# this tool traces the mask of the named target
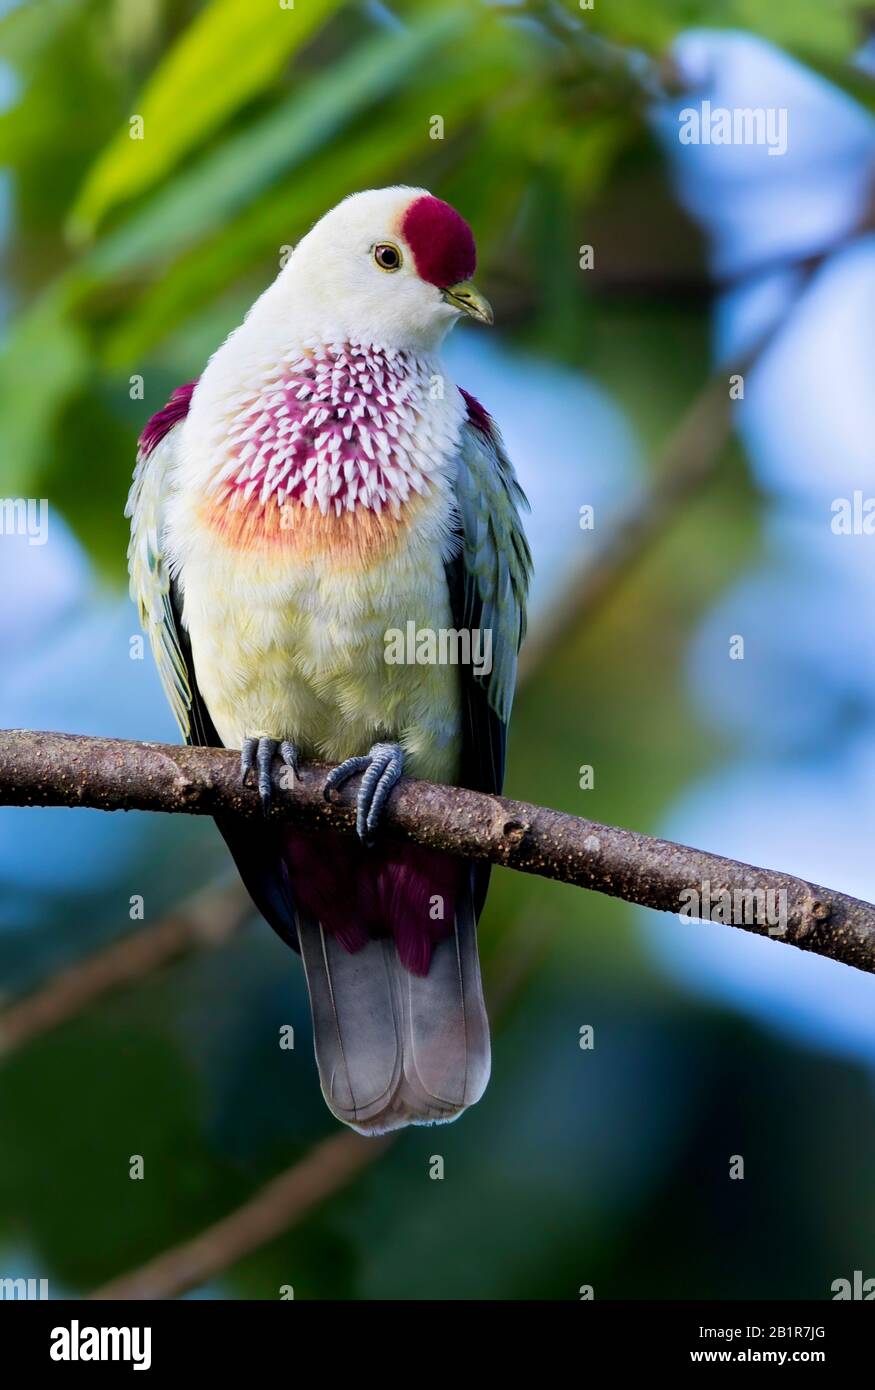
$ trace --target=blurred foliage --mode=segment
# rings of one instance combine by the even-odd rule
[[[594,4],[589,21],[593,29],[618,42],[640,45],[649,52],[657,52],[682,30],[698,26],[737,28],[760,34],[789,50],[805,54],[849,58],[858,46],[860,35],[859,20],[872,9],[866,0],[769,0],[768,5],[756,0],[653,0],[613,0],[608,4]],[[565,0],[570,11],[581,8],[571,0]]]
[[[708,295],[698,237],[676,206],[647,123],[647,98],[672,76],[667,47],[689,25],[742,26],[773,39],[854,91],[860,80],[848,61],[863,32],[861,0],[598,0],[590,12],[573,2],[514,4],[299,0],[288,10],[274,0],[31,0],[0,17],[0,47],[16,83],[0,122],[0,167],[8,168],[13,212],[3,271],[15,298],[0,362],[0,492],[52,497],[107,577],[120,584],[126,544],[123,512],[137,431],[179,381],[192,378],[278,268],[280,253],[345,193],[394,181],[423,184],[461,207],[477,232],[482,280],[508,338],[551,361],[586,370],[625,412],[650,460],[701,382],[708,358]],[[875,1237],[868,1080],[856,1069],[814,1057],[679,996],[643,956],[626,905],[532,878],[497,872],[481,935],[489,988],[501,980],[512,923],[553,948],[554,958],[514,1003],[496,1038],[494,1078],[483,1102],[439,1139],[452,1181],[426,1180],[435,1132],[409,1134],[359,1182],[228,1275],[218,1292],[271,1298],[288,1281],[300,1296],[574,1297],[581,1282],[595,1282],[599,1296],[823,1296],[831,1278],[854,1269]],[[316,1088],[304,982],[282,946],[260,925],[221,952],[205,952],[7,1060],[0,1073],[0,1145],[0,1235],[72,1291],[83,1291],[212,1221],[333,1127]],[[521,693],[511,733],[509,794],[646,829],[673,795],[725,752],[695,724],[680,666],[692,623],[758,546],[758,502],[734,447],[716,481],[604,608]],[[216,859],[210,828],[199,824],[184,841],[192,882]],[[809,1198],[836,1157],[835,1135],[844,1171],[827,1216]],[[92,903],[59,907],[56,945],[95,920]],[[724,1154],[746,1154],[752,1181],[726,1187]],[[592,1022],[600,1037],[597,1067],[577,1047],[580,1021]],[[302,1044],[291,1054],[276,1048],[277,1028],[291,1021]],[[147,1153],[147,1182],[130,1183],[126,1165],[130,1153]],[[598,244],[597,269],[580,274],[577,247]],[[579,791],[577,766],[599,767],[595,790]],[[152,870],[166,886],[168,836]],[[130,117],[142,116],[144,140],[131,139]],[[143,377],[145,400],[131,394],[131,377]]]
[[[853,50],[862,4],[803,0],[760,6],[753,0],[614,0],[583,13],[572,3],[355,4],[310,0],[285,9],[275,0],[218,0],[199,6],[155,0],[47,0],[15,4],[0,20],[0,48],[13,68],[18,89],[0,119],[0,164],[11,170],[16,230],[5,259],[19,300],[0,363],[0,466],[6,492],[60,495],[69,518],[100,563],[117,576],[124,551],[121,501],[130,462],[127,440],[172,385],[165,364],[190,377],[278,267],[279,255],[329,206],[350,190],[401,179],[423,183],[462,206],[478,233],[485,276],[505,323],[536,315],[539,339],[573,362],[582,358],[577,324],[599,279],[585,286],[572,251],[588,212],[625,166],[654,160],[644,117],[644,99],[662,75],[666,47],[678,29],[694,24],[746,25],[834,68]],[[130,377],[145,380],[146,406],[130,399]],[[431,139],[434,115],[444,119],[444,139]],[[70,474],[87,458],[87,486]]]

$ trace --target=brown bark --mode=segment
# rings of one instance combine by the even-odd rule
[[[731,916],[728,923],[875,973],[875,906],[782,872],[756,867],[701,850],[529,804],[457,788],[404,779],[392,794],[385,817],[385,833],[471,859],[483,859],[675,914],[689,904],[689,893],[709,894],[715,903],[727,892],[740,909],[745,896],[772,894],[772,903],[784,903],[779,933],[760,909],[752,922]],[[160,745],[28,731],[0,731],[0,804],[85,806],[106,810],[144,810],[186,814],[260,816],[256,789],[240,785],[239,755],[229,750]],[[329,804],[322,795],[327,766],[308,764],[293,789],[277,785],[272,815],[306,830],[329,828],[353,834],[356,778]]]

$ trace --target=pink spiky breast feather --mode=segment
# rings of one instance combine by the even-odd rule
[[[295,553],[343,550],[367,562],[379,556],[406,529],[432,490],[436,445],[424,408],[430,384],[428,369],[417,358],[353,343],[312,348],[277,367],[251,399],[238,404],[226,428],[225,457],[206,503],[208,522],[237,547],[293,546]],[[446,854],[416,846],[383,847],[377,853],[330,833],[315,835],[289,830],[284,836],[284,858],[298,903],[351,953],[361,949],[370,938],[391,935],[403,966],[416,975],[426,975],[434,946],[452,931],[460,877],[457,862]],[[433,921],[430,908],[436,894],[444,903],[444,915]]]
[[[281,362],[252,397],[237,407],[227,426],[224,462],[214,477],[204,512],[205,520],[235,547],[248,549],[283,546],[304,554],[339,548],[353,550],[362,558],[384,551],[415,518],[417,502],[431,492],[428,474],[434,463],[427,450],[423,410],[428,384],[426,370],[414,357],[355,343],[309,348],[293,360]]]

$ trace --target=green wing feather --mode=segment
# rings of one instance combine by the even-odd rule
[[[481,675],[467,668],[463,674],[464,723],[463,781],[478,790],[500,792],[503,784],[506,731],[514,694],[518,651],[525,632],[527,594],[532,564],[519,513],[529,507],[497,430],[490,420],[487,429],[468,421],[463,428],[455,486],[459,523],[459,553],[447,568],[456,626],[492,632],[492,670]]]
[[[179,425],[167,433],[151,452],[139,451],[132,485],[124,513],[131,521],[131,536],[128,551],[131,596],[137,604],[142,627],[148,636],[166,696],[186,741],[193,742],[192,731],[193,681],[183,647],[183,640],[175,606],[174,588],[167,562],[162,550],[163,530],[163,512],[168,490],[168,471],[172,462]]]

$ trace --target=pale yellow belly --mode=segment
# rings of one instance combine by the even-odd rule
[[[336,575],[327,561],[313,563],[292,573],[277,565],[231,555],[218,563],[214,554],[207,570],[191,565],[185,580],[185,609],[198,685],[224,745],[239,748],[245,736],[263,736],[294,741],[305,755],[334,762],[364,752],[377,740],[397,741],[404,747],[409,775],[448,782],[457,780],[460,737],[459,667],[453,665],[388,662],[386,634],[394,629],[404,631],[411,620],[418,629],[448,629],[453,627],[441,556],[418,553],[369,573]]]

